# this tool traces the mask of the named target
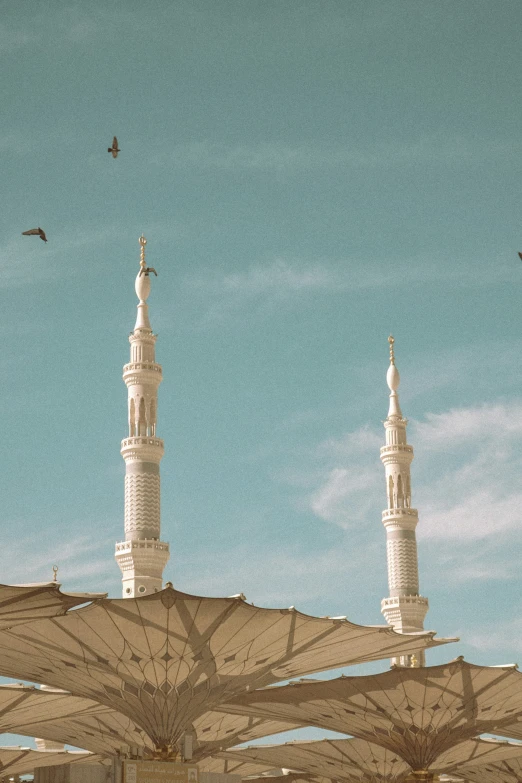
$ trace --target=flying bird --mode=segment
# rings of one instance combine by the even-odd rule
[[[156,276],[158,276],[156,270],[152,267],[142,267],[144,268],[140,268],[139,276],[140,278],[143,273],[145,276],[149,276],[151,272],[152,273]]]
[[[118,147],[118,143],[117,138],[115,135],[113,138],[112,147],[109,147],[108,150],[109,153],[112,153],[113,158],[116,158],[118,154],[121,150]]]
[[[31,229],[27,231],[22,232],[22,235],[38,235],[44,242],[48,241],[46,237],[45,232],[39,227],[37,228]]]

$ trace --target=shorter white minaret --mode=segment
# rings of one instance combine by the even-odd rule
[[[390,402],[388,416],[384,423],[386,434],[386,445],[380,449],[381,460],[385,467],[388,506],[382,515],[382,521],[386,530],[389,597],[381,601],[381,611],[389,625],[399,632],[409,633],[423,630],[424,619],[428,609],[428,600],[419,595],[418,560],[416,538],[416,527],[418,523],[418,511],[411,507],[411,489],[410,466],[414,456],[413,447],[407,444],[406,434],[407,420],[402,416],[397,391],[401,380],[395,364],[394,349],[394,338],[389,336],[390,364],[387,374],[387,383],[390,390]],[[392,664],[403,666],[425,666],[424,651],[416,654],[392,659]]]
[[[141,236],[139,240],[141,247],[140,269],[135,282],[135,289],[138,299],[136,324],[128,339],[131,345],[130,362],[123,367],[123,379],[128,389],[128,422],[129,434],[121,443],[121,453],[126,465],[125,486],[125,542],[117,543],[115,557],[122,572],[123,598],[145,595],[161,590],[163,586],[163,570],[169,558],[169,545],[160,540],[160,462],[164,453],[164,441],[156,436],[157,410],[157,392],[162,379],[162,367],[155,360],[155,345],[156,339],[149,320],[147,300],[151,289],[150,274],[156,275],[156,270],[146,267],[145,258],[146,237]]]

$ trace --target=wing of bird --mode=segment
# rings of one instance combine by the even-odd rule
[[[118,146],[117,138],[115,135],[113,138],[112,146],[108,148],[108,152],[112,154],[113,158],[116,158],[119,151]]]
[[[518,255],[521,260],[522,260],[522,253],[520,252],[518,252]]]
[[[22,233],[22,235],[36,235],[40,237],[44,242],[48,242],[44,231],[39,227],[37,228],[31,229]]]

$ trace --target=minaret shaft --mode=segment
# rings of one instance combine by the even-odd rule
[[[428,600],[419,595],[418,560],[416,538],[416,527],[418,523],[418,511],[411,507],[411,483],[410,466],[414,456],[412,447],[408,445],[406,432],[407,420],[402,417],[397,391],[400,379],[395,363],[393,348],[393,338],[390,338],[390,366],[386,377],[390,391],[390,404],[388,416],[384,423],[386,434],[386,445],[381,448],[381,459],[385,468],[387,499],[387,507],[383,513],[382,520],[386,530],[389,597],[382,601],[381,610],[387,621],[396,631],[409,633],[423,630],[424,618],[428,609]],[[391,662],[403,666],[424,665],[424,653],[419,653],[415,660],[409,655]]]
[[[125,486],[125,541],[116,545],[116,559],[122,571],[123,598],[149,594],[163,588],[163,570],[169,557],[169,545],[160,541],[161,524],[160,507],[160,464],[164,451],[163,441],[156,436],[157,418],[157,392],[162,379],[162,367],[155,362],[155,345],[156,339],[149,322],[147,299],[150,292],[149,270],[145,267],[144,254],[145,239],[141,236],[140,241],[142,248],[140,271],[136,279],[136,292],[139,300],[136,325],[129,337],[130,347],[130,362],[123,367],[123,378],[128,390],[128,437],[122,441],[121,453],[126,465]]]

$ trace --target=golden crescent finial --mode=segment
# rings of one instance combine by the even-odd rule
[[[388,338],[388,340],[390,348],[390,364],[394,365],[395,363],[394,350],[394,342],[395,342],[394,338],[391,334]]]
[[[139,237],[139,242],[141,247],[140,252],[140,268],[144,271],[146,267],[145,256],[145,245],[147,244],[147,240],[146,239],[143,234]]]
[[[53,582],[57,582],[58,567],[57,565],[53,565],[52,567],[53,573]]]

